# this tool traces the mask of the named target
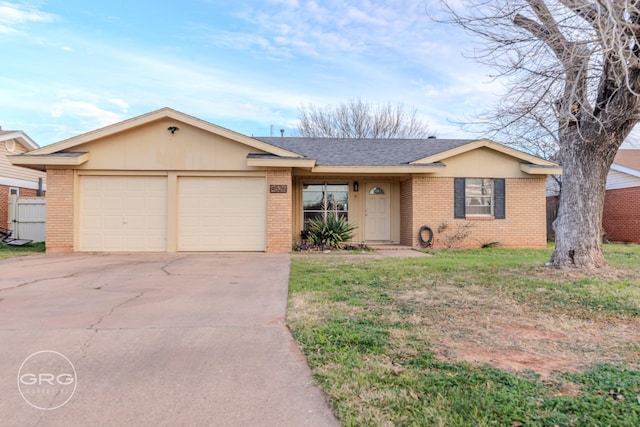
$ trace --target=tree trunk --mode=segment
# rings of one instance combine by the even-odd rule
[[[562,188],[558,216],[554,224],[556,239],[556,245],[550,263],[558,267],[591,269],[605,267],[607,263],[604,257],[602,247],[602,219],[607,175],[621,141],[606,141],[610,144],[590,143],[583,133],[582,137],[576,134],[572,143],[566,145],[560,152],[563,175]]]

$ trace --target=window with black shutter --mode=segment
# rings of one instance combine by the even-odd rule
[[[501,178],[492,179],[486,178],[454,178],[454,218],[485,217],[492,217],[498,219],[505,219],[505,179]]]

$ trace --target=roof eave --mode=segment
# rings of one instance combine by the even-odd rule
[[[531,175],[562,175],[562,167],[555,165],[557,166],[538,165],[526,163],[521,163],[520,168],[521,171]]]
[[[247,158],[247,166],[252,167],[286,167],[305,168],[310,169],[314,167],[317,161],[313,159],[299,158]]]
[[[12,165],[24,167],[39,170],[46,170],[48,166],[61,167],[61,166],[68,167],[80,166],[89,160],[89,153],[80,153],[76,156],[63,157],[59,156],[26,154],[18,155],[8,155],[7,157],[10,161]]]
[[[446,167],[443,165],[399,165],[395,166],[391,165],[385,166],[332,166],[320,165],[312,168],[311,172],[316,173],[342,173],[346,174],[367,173],[388,174],[400,173],[404,174],[409,173],[435,173],[440,172]]]
[[[640,170],[635,169],[627,167],[617,164],[613,163],[610,169],[619,172],[627,174],[636,177],[640,177]]]

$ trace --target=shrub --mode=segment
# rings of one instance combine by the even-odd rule
[[[314,218],[309,220],[309,226],[307,238],[310,244],[321,246],[342,249],[347,241],[352,239],[354,230],[358,227],[351,224],[344,217],[339,217],[335,214],[328,214],[326,220],[321,218]]]
[[[458,248],[464,246],[464,242],[469,238],[472,233],[471,230],[474,224],[467,222],[461,223],[457,223],[454,229],[452,229],[448,222],[444,221],[438,228],[436,232],[440,235],[437,240],[443,244],[446,249]]]

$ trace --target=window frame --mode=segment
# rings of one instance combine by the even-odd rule
[[[345,218],[348,222],[349,216],[349,206],[350,190],[348,182],[336,182],[326,181],[324,182],[304,182],[302,186],[302,196],[301,200],[302,208],[302,228],[303,232],[308,230],[308,223],[307,214],[314,213],[319,213],[321,214],[314,217],[322,216],[325,221],[328,214],[333,213]],[[322,201],[319,209],[305,209],[305,191],[312,191],[305,189],[310,186],[322,186]],[[339,200],[333,203],[329,201],[330,193],[346,193],[346,199],[342,204]],[[343,187],[343,189],[335,189],[331,191],[330,186]],[[342,209],[337,208],[342,207]]]
[[[471,219],[476,218],[480,219],[484,218],[495,219],[506,219],[506,205],[505,198],[506,192],[506,182],[504,178],[481,178],[470,177],[466,178],[454,178],[454,218],[467,219]],[[483,214],[468,214],[467,211],[467,181],[473,179],[491,180],[491,213]],[[487,196],[479,196],[487,198]]]
[[[494,180],[489,178],[467,178],[465,181],[465,217],[493,217],[495,204],[494,199]],[[473,208],[480,210],[485,210],[488,206],[488,212],[479,212],[468,213]]]

